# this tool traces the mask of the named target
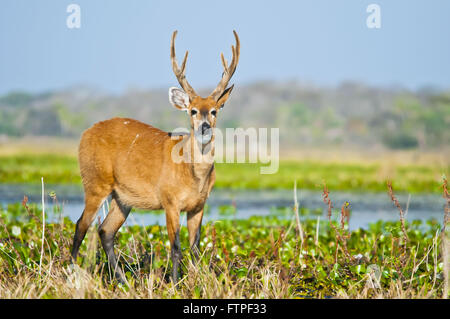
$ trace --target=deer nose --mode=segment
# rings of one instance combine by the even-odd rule
[[[202,126],[201,124],[201,131],[203,136],[206,132],[207,134],[207,131],[211,129],[211,127],[209,123],[207,122],[203,122]]]

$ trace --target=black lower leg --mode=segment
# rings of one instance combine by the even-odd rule
[[[179,267],[182,256],[181,249],[180,245],[179,230],[175,233],[175,238],[171,248],[171,257],[173,266],[172,273],[172,279],[175,284],[177,283],[181,275],[181,271],[180,267]]]
[[[115,234],[108,234],[102,229],[100,229],[99,232],[100,237],[103,248],[106,253],[108,260],[108,262],[110,269],[114,271],[115,277],[119,283],[125,283],[125,279],[121,269],[118,264],[118,260],[117,259],[114,252],[114,238]]]
[[[199,226],[195,235],[194,241],[191,247],[191,256],[192,260],[194,263],[198,261],[200,252],[199,247],[200,249],[200,245],[201,230],[201,226]]]
[[[72,258],[72,262],[74,262],[75,264],[78,255],[79,249],[84,238],[86,234],[86,230],[84,231],[80,230],[80,225],[81,219],[77,221],[76,226],[75,234],[74,234],[72,250],[71,254]]]

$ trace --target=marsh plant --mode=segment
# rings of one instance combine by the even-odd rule
[[[323,191],[324,207],[328,214],[328,220],[302,219],[302,214],[296,214],[297,204],[289,210],[277,210],[269,216],[254,216],[244,220],[228,219],[207,223],[202,231],[201,258],[193,265],[187,249],[183,253],[183,276],[176,286],[169,278],[171,268],[168,237],[165,226],[123,226],[116,237],[116,252],[126,275],[127,285],[118,284],[109,270],[106,257],[101,249],[97,233],[97,225],[101,223],[101,213],[96,224],[91,227],[81,248],[77,266],[70,263],[71,241],[75,226],[61,211],[61,221],[43,226],[42,207],[24,198],[23,202],[2,207],[0,215],[0,298],[300,298],[448,298],[448,243],[449,197],[446,178],[442,186],[445,200],[444,225],[435,220],[426,221],[408,221],[402,212],[403,208],[396,201],[392,184],[388,184],[388,193],[394,205],[399,206],[399,222],[378,221],[367,228],[348,231],[348,221],[351,216],[351,203],[340,203],[335,210],[331,193],[325,184]],[[182,242],[188,242],[187,230],[183,226],[180,236]],[[56,201],[56,194],[52,193],[52,200]],[[277,217],[276,211],[285,212]],[[286,218],[286,211],[292,214]]]

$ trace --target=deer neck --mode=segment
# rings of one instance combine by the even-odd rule
[[[197,179],[199,184],[199,192],[203,189],[211,174],[214,166],[214,153],[215,149],[214,136],[212,137],[210,142],[206,144],[202,144],[198,142],[195,138],[193,129],[191,131],[190,139],[191,141],[191,160],[190,167],[195,179]]]

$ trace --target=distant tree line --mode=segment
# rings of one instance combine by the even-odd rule
[[[370,87],[359,83],[344,83],[334,88],[320,88],[293,82],[281,83],[261,82],[236,88],[232,97],[219,116],[219,127],[280,127],[281,144],[287,147],[298,145],[327,145],[334,144],[367,146],[379,144],[392,149],[421,148],[437,148],[450,145],[450,92],[429,90],[413,91],[402,89],[387,89]],[[165,90],[133,90],[121,95],[108,94],[85,87],[74,87],[65,90],[35,94],[24,92],[11,92],[0,97],[0,135],[19,137],[26,136],[57,136],[78,138],[84,129],[96,122],[115,116],[123,116],[132,117],[166,130],[171,130],[177,127],[186,127],[188,123],[184,112],[180,112],[170,106]]]

